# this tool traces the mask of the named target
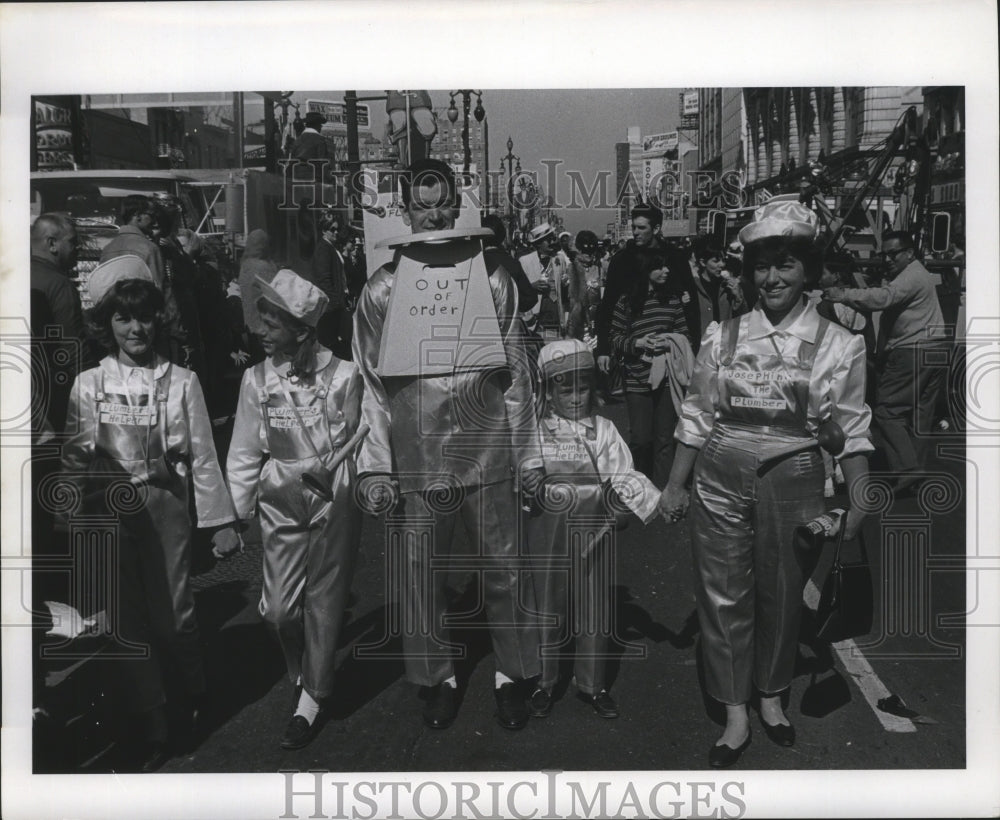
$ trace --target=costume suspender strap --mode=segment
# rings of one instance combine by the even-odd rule
[[[160,435],[163,455],[168,452],[167,442],[167,422],[166,415],[168,403],[172,368],[172,363],[168,362],[167,367],[164,373],[156,382],[156,391],[158,407],[160,414]]]
[[[830,320],[820,315],[818,330],[814,342],[809,342],[803,341],[800,346],[798,354],[801,367],[811,369],[816,356],[827,330],[830,324]]]
[[[731,365],[734,358],[738,339],[741,317],[734,317],[723,321],[722,326],[722,344],[723,354],[720,360],[720,364],[727,366]]]
[[[263,405],[266,404],[269,398],[269,394],[266,387],[265,380],[264,362],[260,362],[254,366],[253,370],[258,396],[259,403]]]
[[[580,435],[580,434],[575,427],[571,426],[571,430],[576,438],[584,448],[591,461],[596,476],[600,479],[600,473],[597,461],[592,449],[587,443],[585,437]],[[596,421],[594,427],[596,435]]]

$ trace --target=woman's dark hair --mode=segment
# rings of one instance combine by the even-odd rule
[[[822,273],[823,255],[821,247],[811,239],[783,237],[770,237],[745,246],[743,260],[743,275],[752,282],[756,265],[761,258],[767,258],[777,262],[783,261],[788,257],[792,257],[801,262],[804,268],[806,286],[817,283]]]
[[[121,220],[120,225],[127,225],[137,216],[148,212],[156,215],[158,209],[150,198],[142,195],[130,195],[125,197],[122,204]]]
[[[703,262],[715,258],[721,261],[725,260],[725,252],[718,246],[707,244],[699,244],[695,250],[695,257],[698,262]]]
[[[316,360],[315,354],[316,340],[316,328],[303,322],[285,310],[279,307],[262,296],[258,298],[256,305],[259,315],[274,317],[293,333],[306,332],[306,336],[291,359],[289,375],[311,376],[315,370]]]
[[[654,287],[654,291],[661,299],[674,295],[679,296],[683,291],[683,284],[674,269],[676,261],[672,263],[671,254],[659,249],[641,250],[637,253],[637,274],[634,285],[629,293],[630,317],[633,319],[641,313],[649,292],[649,275],[652,271],[665,267],[670,271],[666,281],[661,285]]]
[[[118,349],[111,326],[111,320],[117,314],[127,318],[137,317],[143,320],[152,319],[154,323],[154,340],[161,337],[164,324],[164,298],[162,293],[152,282],[138,279],[128,279],[117,282],[113,287],[89,313],[88,318],[91,333],[100,344],[111,353],[116,354]]]

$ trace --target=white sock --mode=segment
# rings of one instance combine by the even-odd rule
[[[495,688],[499,688],[504,685],[510,683],[515,682],[509,677],[502,672],[496,669],[495,676]]]
[[[457,681],[456,676],[453,675],[443,681],[442,684],[448,686],[452,688],[457,688]]]
[[[311,726],[319,712],[319,705],[304,688],[300,695],[297,708],[294,715],[304,717]]]

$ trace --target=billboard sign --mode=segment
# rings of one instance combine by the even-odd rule
[[[678,145],[678,131],[674,131],[659,134],[644,136],[642,142],[642,154],[644,158],[651,158],[662,157],[664,153],[670,150],[676,149]]]
[[[342,102],[314,100],[306,100],[306,112],[319,112],[327,119],[323,129],[331,129],[339,131],[347,131],[346,105]],[[364,131],[370,131],[371,127],[368,106],[360,103],[357,107],[358,129]]]
[[[684,92],[682,98],[682,116],[688,116],[697,115],[699,112],[699,95],[697,90]]]

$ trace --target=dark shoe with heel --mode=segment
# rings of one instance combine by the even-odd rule
[[[716,744],[710,749],[708,757],[709,765],[713,768],[726,768],[731,766],[738,762],[743,753],[749,746],[751,742],[752,734],[748,731],[747,737],[738,747],[734,748],[724,744]]]
[[[527,724],[529,715],[529,708],[517,683],[509,682],[495,689],[495,698],[497,707],[496,718],[499,724],[504,728],[510,730],[520,730]]]
[[[538,687],[532,695],[528,702],[528,709],[530,717],[539,718],[547,717],[551,712],[552,708],[552,698],[550,692]]]
[[[432,687],[423,711],[423,719],[426,726],[435,729],[444,729],[450,726],[457,715],[458,705],[457,688],[444,684],[440,684],[435,687]]]
[[[789,724],[768,724],[761,716],[761,722],[768,738],[774,743],[783,747],[791,747],[795,744],[796,736],[795,730],[793,726]]]
[[[288,724],[280,744],[282,749],[293,750],[303,748],[313,740],[318,733],[322,720],[323,714],[321,710],[310,725],[306,718],[300,715],[294,715]]]
[[[591,696],[584,693],[580,693],[581,699],[590,704],[598,716],[607,719],[614,719],[619,717],[620,713],[617,704],[607,691],[603,689],[595,695]]]

